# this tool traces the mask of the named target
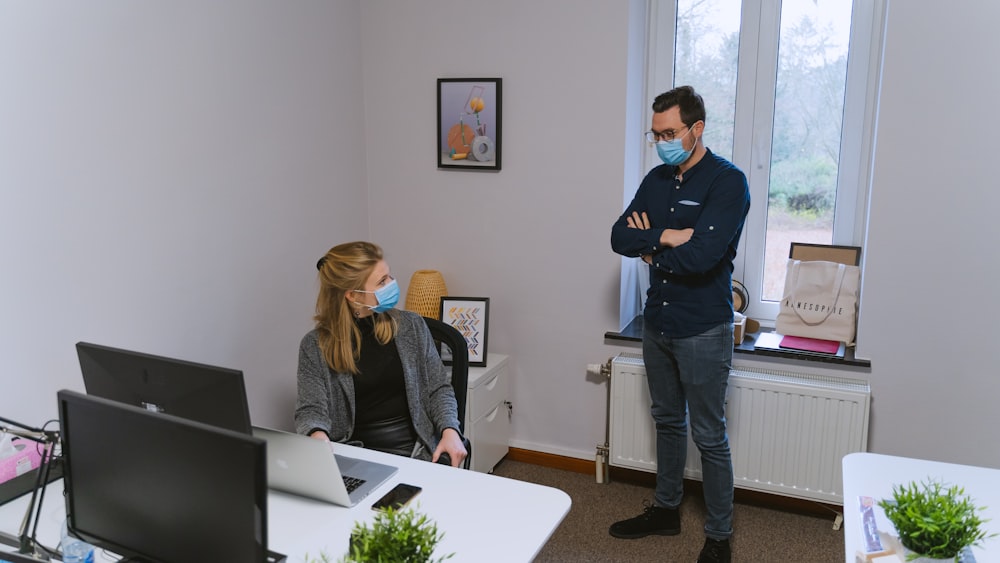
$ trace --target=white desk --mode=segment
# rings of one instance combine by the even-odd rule
[[[867,453],[854,453],[843,457],[845,563],[855,563],[855,553],[862,550],[863,539],[858,500],[858,496],[869,496],[876,500],[890,497],[894,485],[934,479],[953,485],[964,487],[966,494],[973,498],[976,505],[988,507],[982,512],[983,518],[989,520],[986,525],[990,533],[1000,533],[1000,470],[994,469]],[[985,540],[981,546],[972,550],[977,563],[1000,563],[1000,536]],[[877,526],[880,532],[895,535],[895,528],[877,505],[875,511]]]
[[[387,463],[399,467],[399,472],[360,504],[350,509],[271,490],[268,499],[268,543],[270,549],[286,555],[289,563],[301,563],[307,553],[315,558],[323,550],[335,561],[347,553],[350,532],[356,521],[370,522],[376,516],[370,505],[400,481],[420,486],[424,489],[410,504],[433,519],[444,536],[435,553],[436,558],[454,552],[451,562],[527,562],[533,559],[568,512],[572,501],[565,492],[553,488],[391,455],[335,443],[334,451],[339,454]],[[56,547],[64,514],[61,479],[48,486],[37,538],[43,545]],[[26,495],[0,507],[0,530],[16,534],[28,502]],[[0,545],[0,554],[8,547]]]

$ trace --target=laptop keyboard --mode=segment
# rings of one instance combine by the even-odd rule
[[[360,486],[366,482],[366,480],[347,476],[342,476],[345,485],[348,493],[352,492]]]

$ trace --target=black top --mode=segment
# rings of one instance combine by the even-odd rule
[[[391,341],[383,346],[374,336],[374,315],[354,320],[362,333],[361,354],[357,364],[360,372],[354,376],[357,412],[355,418],[355,425],[361,427],[372,423],[403,417],[410,420],[402,365],[395,342]]]

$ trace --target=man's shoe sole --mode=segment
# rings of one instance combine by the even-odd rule
[[[625,534],[619,533],[609,530],[610,535],[616,538],[623,539],[639,539],[650,535],[671,536],[679,535],[681,530],[679,529],[658,530],[634,534]]]

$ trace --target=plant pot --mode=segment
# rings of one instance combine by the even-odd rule
[[[902,546],[903,550],[903,560],[909,563],[953,563],[956,561],[956,557],[946,558],[935,558],[919,555],[913,559],[910,558],[914,552],[905,546]]]

